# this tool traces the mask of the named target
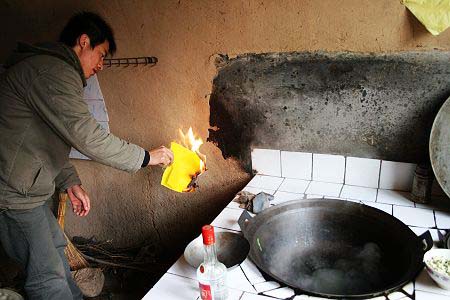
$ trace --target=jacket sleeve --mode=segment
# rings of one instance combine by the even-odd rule
[[[82,82],[79,74],[65,63],[56,63],[51,69],[41,73],[34,79],[27,93],[26,101],[53,130],[67,143],[88,157],[103,164],[122,170],[130,172],[135,172],[141,168],[145,153],[144,149],[136,145],[126,142],[103,129],[92,116],[83,98]]]
[[[81,185],[81,180],[80,180],[77,172],[73,165],[68,161],[67,161],[60,173],[59,173],[55,179],[55,183],[58,189],[62,191],[65,191],[66,189],[75,185]]]

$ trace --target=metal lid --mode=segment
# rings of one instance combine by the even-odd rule
[[[450,197],[450,125],[450,97],[441,107],[434,121],[431,132],[429,145],[430,159],[435,176],[439,184],[447,195]]]

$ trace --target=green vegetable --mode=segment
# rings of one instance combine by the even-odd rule
[[[429,261],[428,259],[428,264],[431,268],[439,273],[449,276],[450,276],[450,260],[442,257],[432,257]]]

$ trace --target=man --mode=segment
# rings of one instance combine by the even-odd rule
[[[116,46],[111,28],[96,14],[84,12],[72,17],[60,35],[60,42],[43,44],[35,46],[20,44],[5,65],[6,70],[0,78],[0,240],[8,255],[23,266],[27,275],[24,288],[29,299],[62,300],[83,298],[72,278],[64,252],[66,241],[53,215],[45,203],[55,191],[55,186],[61,190],[67,190],[74,212],[79,216],[88,215],[90,208],[90,199],[82,186],[75,169],[69,162],[69,154],[71,146],[95,161],[129,172],[135,172],[148,165],[169,165],[173,159],[173,152],[162,146],[149,152],[107,132],[93,119],[83,99],[83,88],[86,84],[86,79],[103,69],[103,60],[107,54],[115,52]]]

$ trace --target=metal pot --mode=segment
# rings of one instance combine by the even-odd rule
[[[250,247],[246,239],[239,234],[231,232],[215,232],[216,248],[218,260],[224,264],[229,270],[234,268],[244,261],[248,254]],[[198,268],[204,259],[204,248],[202,236],[201,235],[189,243],[184,252],[184,256],[187,262],[194,268]]]
[[[267,209],[253,218],[244,210],[238,222],[250,245],[250,258],[266,275],[295,289],[322,297],[341,298],[370,298],[389,293],[401,287],[412,280],[423,267],[423,254],[433,246],[432,235],[428,232],[418,237],[404,224],[387,213],[372,207],[348,201],[322,199],[290,201]]]

